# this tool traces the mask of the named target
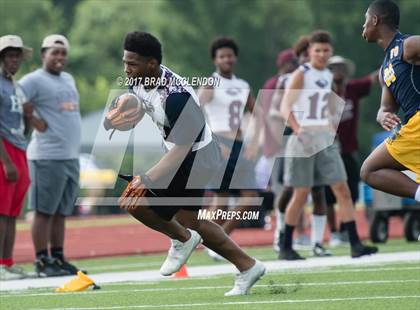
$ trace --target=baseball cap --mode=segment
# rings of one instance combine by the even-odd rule
[[[32,49],[24,46],[23,41],[20,36],[14,35],[5,35],[0,37],[0,52],[1,52],[7,48],[18,48],[22,50],[24,59],[29,59],[32,55]]]
[[[64,48],[67,50],[68,50],[70,46],[68,41],[67,38],[62,35],[58,34],[51,34],[53,35],[49,35],[43,39],[42,46],[40,47],[45,48],[54,48],[52,47],[59,48]]]
[[[297,60],[296,56],[293,50],[291,49],[286,49],[284,50],[278,54],[276,62],[277,67],[282,67],[286,62]]]
[[[355,66],[353,62],[350,60],[341,56],[337,55],[335,55],[328,60],[328,65],[329,67],[335,65],[345,65],[347,68],[349,75],[353,75],[355,70]]]

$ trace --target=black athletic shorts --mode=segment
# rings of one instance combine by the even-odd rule
[[[216,142],[213,141],[203,148],[197,151],[189,153],[184,160],[167,188],[152,188],[152,191],[147,191],[146,197],[159,197],[186,198],[190,197],[199,199],[204,197],[205,189],[213,174],[219,167],[221,160],[221,156],[220,149]],[[179,209],[194,210],[194,211],[198,210],[202,207],[202,203],[195,205],[186,205],[186,206],[170,204],[160,205],[151,205],[150,208],[162,218],[168,221],[177,213]],[[191,188],[186,185],[191,183],[190,174],[193,167],[195,173],[199,173],[199,181],[192,183],[197,184],[202,184],[202,186]]]

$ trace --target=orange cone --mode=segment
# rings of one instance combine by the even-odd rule
[[[174,274],[174,277],[177,278],[187,278],[189,277],[186,265],[183,265],[179,271]]]

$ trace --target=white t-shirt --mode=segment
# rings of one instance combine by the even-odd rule
[[[214,88],[212,100],[205,105],[205,110],[208,122],[213,132],[221,132],[236,131],[240,127],[245,108],[250,91],[249,83],[233,75],[230,79],[223,77],[216,72],[212,74],[218,81],[218,85]]]
[[[329,125],[328,112],[328,100],[332,90],[332,85],[333,75],[329,69],[319,70],[314,68],[308,62],[298,68],[304,72],[304,80],[302,90],[295,90],[299,92],[299,96],[293,107],[293,112],[296,119],[300,126],[325,126]]]

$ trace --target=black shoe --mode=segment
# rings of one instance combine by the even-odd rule
[[[292,249],[282,249],[280,250],[279,259],[284,260],[291,260],[289,261],[298,260],[305,260],[305,258],[301,256],[295,251]]]
[[[60,267],[60,268],[65,270],[69,272],[72,275],[77,275],[77,273],[79,270],[75,265],[72,264],[65,260],[64,260],[57,258],[56,259],[57,263]],[[83,270],[80,270],[81,271],[85,274],[87,274],[87,272]]]
[[[66,270],[62,269],[56,261],[56,260],[46,256],[36,259],[35,264],[35,271],[39,278],[40,277],[50,277],[63,276],[70,275],[70,273]]]
[[[367,246],[360,243],[356,245],[351,247],[351,257],[354,258],[361,257],[361,256],[374,254],[378,252],[378,248],[374,246]]]
[[[330,256],[332,255],[330,251],[324,248],[321,244],[317,243],[316,243],[312,250],[313,256],[320,257],[325,257]]]

